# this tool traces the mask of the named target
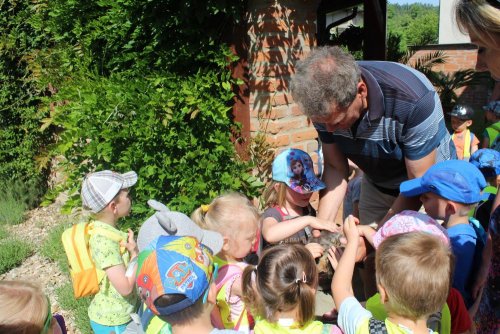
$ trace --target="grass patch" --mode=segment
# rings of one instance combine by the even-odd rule
[[[24,219],[24,215],[27,209],[27,206],[13,197],[8,192],[0,197],[0,224],[9,225],[13,225],[21,223]]]
[[[89,320],[87,311],[91,301],[92,297],[87,297],[81,298],[77,300],[74,297],[72,283],[67,283],[56,290],[58,301],[61,307],[66,310],[71,311],[75,319],[75,324],[80,330],[83,334],[92,333]]]
[[[22,263],[24,259],[28,257],[33,254],[33,249],[30,244],[26,242],[11,238],[0,241],[0,274],[7,272],[11,269],[16,267]]]
[[[64,231],[69,225],[61,224],[51,230],[43,242],[40,249],[42,255],[56,262],[60,268],[64,273],[69,273],[69,269],[65,252],[61,240],[61,236]]]
[[[0,226],[0,241],[6,238],[9,234],[5,227],[1,225]]]
[[[2,191],[0,194],[0,224],[14,225],[23,222],[25,213],[29,209],[37,205],[42,195],[42,191],[36,181],[25,182],[18,180],[0,180],[2,184]]]

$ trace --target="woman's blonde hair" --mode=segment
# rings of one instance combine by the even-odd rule
[[[286,197],[287,186],[285,183],[277,181],[272,181],[266,189],[263,195],[264,203],[265,208],[276,206],[280,206],[281,207],[285,205]]]
[[[456,2],[455,15],[458,26],[461,31],[465,33],[472,33],[477,36],[487,45],[499,45],[500,37],[500,8],[494,6],[487,0],[460,0]],[[494,0],[489,0],[493,2]]]
[[[216,231],[225,236],[230,233],[238,233],[238,227],[251,221],[257,226],[260,216],[256,208],[248,198],[241,194],[233,192],[216,197],[209,205],[203,205],[196,209],[191,215],[191,219],[199,226],[206,229]]]
[[[281,244],[269,248],[263,253],[257,266],[250,265],[245,268],[242,278],[243,300],[252,310],[252,314],[259,316],[271,322],[276,322],[278,313],[290,311],[298,306],[296,322],[302,326],[315,318],[315,290],[317,286],[317,269],[314,259],[309,251],[302,244]]]
[[[32,283],[24,281],[0,281],[0,333],[19,334],[40,334],[44,327],[45,322],[50,312],[50,306],[47,298],[40,288],[40,287]]]
[[[408,319],[415,320],[429,315],[441,309],[447,298],[449,292],[453,263],[453,256],[450,249],[438,238],[425,232],[409,232],[388,237],[381,243],[376,253],[376,273],[377,283],[383,286],[388,296],[388,301],[386,305],[387,311]]]

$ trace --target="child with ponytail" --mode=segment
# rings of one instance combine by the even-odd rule
[[[243,299],[257,320],[254,329],[254,334],[269,333],[341,333],[338,327],[315,320],[315,297],[318,281],[318,274],[314,259],[309,251],[302,244],[281,244],[270,248],[264,251],[257,266],[247,266],[243,273]]]
[[[213,326],[220,329],[234,329],[248,334],[253,326],[253,319],[247,311],[244,303],[241,298],[242,293],[241,276],[246,265],[242,259],[249,254],[256,239],[259,217],[257,209],[246,197],[238,193],[229,193],[216,198],[208,205],[203,205],[192,213],[191,219],[202,228],[219,232],[223,237],[224,242],[221,250],[214,258],[214,262],[218,265],[219,271],[215,282],[217,290],[217,304],[212,313],[211,317]]]

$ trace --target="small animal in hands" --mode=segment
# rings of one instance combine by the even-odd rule
[[[343,233],[335,232],[322,231],[320,237],[314,237],[309,241],[320,244],[325,250],[322,256],[316,260],[318,271],[319,280],[318,282],[321,290],[326,291],[330,291],[331,281],[333,277],[334,271],[331,264],[330,264],[327,256],[328,254],[327,250],[332,246],[339,248],[344,248],[345,246],[340,239],[344,237]]]

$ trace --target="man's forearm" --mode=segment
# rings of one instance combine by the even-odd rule
[[[317,216],[319,218],[334,222],[338,211],[343,200],[346,192],[347,186],[347,181],[342,177],[341,173],[336,172],[332,169],[325,169],[324,177],[324,181],[327,186],[320,194],[320,199]]]
[[[418,196],[414,197],[406,197],[400,194],[396,199],[387,213],[382,220],[378,222],[378,229],[388,220],[393,216],[398,213],[404,210],[411,210],[418,211],[422,205],[420,200]]]

